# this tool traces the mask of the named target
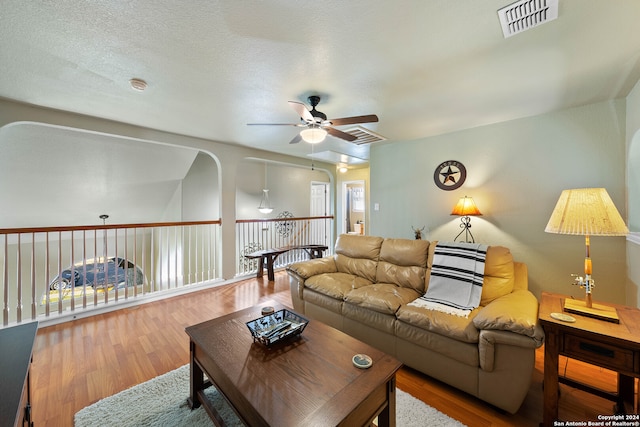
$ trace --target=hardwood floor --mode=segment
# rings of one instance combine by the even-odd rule
[[[138,306],[44,328],[38,331],[33,359],[32,376],[33,415],[36,426],[72,426],[74,414],[87,405],[188,363],[189,359],[188,342],[185,327],[271,299],[291,307],[287,275],[278,271],[275,283],[262,279],[253,279]],[[530,391],[519,412],[514,415],[504,413],[472,397],[409,368],[402,368],[397,375],[397,386],[430,405],[470,426],[537,426],[542,418],[542,350],[536,352],[536,366]],[[560,418],[567,420],[595,420],[598,414],[612,414],[612,402],[561,385]],[[616,385],[615,375],[611,372],[574,361],[563,360],[560,365],[569,377],[588,381],[612,391]]]

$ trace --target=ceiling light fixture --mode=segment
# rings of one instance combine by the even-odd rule
[[[261,202],[258,208],[259,212],[266,214],[270,213],[274,210],[273,209],[270,205],[269,195],[268,194],[269,190],[267,189],[263,189],[263,194]]]
[[[321,128],[317,127],[311,127],[301,131],[300,134],[301,138],[306,142],[312,144],[320,143],[325,139],[327,135],[327,131]]]
[[[132,89],[133,89],[140,92],[144,91],[147,87],[148,86],[146,82],[146,81],[143,80],[138,78],[133,78],[129,81]]]

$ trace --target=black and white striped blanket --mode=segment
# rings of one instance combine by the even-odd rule
[[[483,244],[446,242],[437,244],[435,251],[429,284],[426,294],[410,303],[409,305],[440,311],[465,317],[475,308],[479,306],[481,298],[486,254],[488,246]]]

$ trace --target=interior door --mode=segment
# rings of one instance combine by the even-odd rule
[[[311,182],[311,196],[310,217],[316,217],[327,216],[329,212],[330,204],[329,205],[330,188],[328,183],[320,182]],[[328,244],[330,237],[330,220],[325,219],[323,220],[312,220],[310,227],[310,244]]]

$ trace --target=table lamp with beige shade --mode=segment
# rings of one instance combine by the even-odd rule
[[[574,282],[584,288],[586,292],[585,301],[566,299],[564,309],[571,312],[617,323],[619,322],[617,312],[611,307],[593,304],[592,295],[594,284],[592,277],[592,261],[590,255],[590,236],[624,236],[629,233],[628,229],[605,188],[583,188],[563,190],[546,227],[545,232],[552,233],[585,236],[586,251],[584,265],[584,277],[578,276]]]

